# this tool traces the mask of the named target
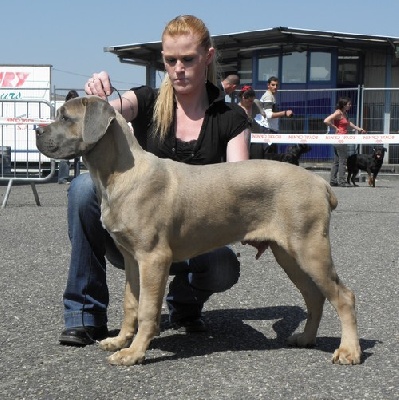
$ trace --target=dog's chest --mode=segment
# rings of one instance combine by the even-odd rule
[[[110,234],[114,232],[119,232],[123,231],[122,222],[122,212],[121,214],[122,209],[120,204],[117,204],[120,202],[111,201],[109,197],[103,194],[101,202],[101,221],[103,226]]]

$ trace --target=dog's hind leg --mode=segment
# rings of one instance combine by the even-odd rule
[[[132,257],[125,253],[124,258],[126,278],[124,300],[124,316],[122,326],[119,334],[115,337],[110,337],[101,341],[99,345],[101,349],[108,351],[116,351],[130,345],[132,341],[137,328],[138,310],[139,305],[138,301],[139,297],[139,271],[137,262]],[[121,251],[123,253],[122,248]]]
[[[351,181],[351,177],[352,173],[351,170],[348,169],[347,172],[347,182],[349,185]]]
[[[159,332],[159,323],[162,306],[162,302],[169,274],[169,270],[172,259],[171,255],[166,255],[160,254],[155,251],[145,257],[139,257],[140,283],[140,293],[138,309],[138,330],[129,348],[124,348],[107,358],[112,365],[123,365],[128,366],[142,363],[145,358],[145,354],[151,341]],[[128,333],[131,326],[132,318],[126,315],[121,332],[127,325]]]
[[[353,168],[355,169],[351,169],[351,171],[348,171],[348,174],[347,183],[350,183],[350,180],[354,186],[359,186],[356,183],[356,177],[359,173],[359,169],[357,168]],[[350,176],[351,174],[351,178]]]
[[[307,347],[315,345],[317,332],[322,315],[325,298],[314,282],[312,280],[309,275],[304,272],[299,266],[294,258],[287,253],[283,248],[274,243],[270,246],[276,259],[276,260],[286,273],[290,279],[299,290],[303,296],[307,309],[307,320],[303,332],[301,333],[294,334],[288,338],[288,344],[303,347]]]
[[[327,298],[338,313],[341,323],[341,328],[342,332],[341,337],[341,342],[339,348],[335,350],[332,358],[332,362],[338,364],[359,364],[361,361],[361,351],[358,334],[355,306],[355,297],[352,291],[347,288],[340,280],[336,273],[334,279],[327,281],[323,285],[323,289]]]
[[[299,248],[294,249],[298,263],[303,271],[307,274],[316,285],[323,296],[328,299],[335,309],[340,319],[342,332],[340,346],[334,353],[332,360],[334,363],[345,364],[359,364],[361,360],[361,351],[358,337],[355,304],[355,296],[340,280],[336,272],[331,256],[331,250],[328,235],[318,235],[317,232],[309,232],[306,239],[304,238]],[[306,293],[305,296],[309,299],[306,302],[312,301],[314,294],[310,295]]]

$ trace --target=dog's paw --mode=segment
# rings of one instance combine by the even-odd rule
[[[301,347],[313,347],[316,343],[316,338],[312,336],[311,338],[310,336],[303,333],[296,333],[298,334],[294,334],[289,337],[288,336],[287,342],[290,346]]]
[[[334,353],[332,359],[333,364],[350,365],[360,364],[361,362],[361,352],[360,347],[357,347],[353,349],[345,348],[347,347],[340,346]]]
[[[124,348],[129,346],[131,342],[131,339],[128,339],[124,337],[116,336],[118,337],[110,337],[103,340],[99,342],[99,346],[102,350],[109,351],[116,351]]]
[[[129,349],[123,349],[113,354],[107,358],[108,362],[112,365],[118,365],[129,366],[137,364],[142,364],[145,359],[145,353],[137,351],[135,351],[131,348],[127,348]]]

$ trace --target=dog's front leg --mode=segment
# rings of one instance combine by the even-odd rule
[[[373,177],[371,169],[371,166],[369,165],[367,166],[368,182],[369,186],[373,186]]]
[[[138,331],[132,343],[129,348],[125,348],[108,357],[108,361],[114,365],[124,365],[128,366],[142,363],[145,358],[145,354],[151,341],[159,332],[159,323],[163,298],[168,277],[172,258],[168,257],[149,256],[139,262],[140,278],[140,297],[138,311]]]
[[[139,270],[138,265],[134,258],[125,253],[124,256],[126,278],[124,300],[124,317],[121,329],[118,336],[105,339],[101,341],[99,345],[103,350],[110,351],[115,351],[121,349],[130,345],[133,339],[134,334],[137,327],[139,296]]]
[[[371,181],[372,185],[371,186],[375,187],[376,177],[376,173],[374,172],[372,176],[372,183]]]

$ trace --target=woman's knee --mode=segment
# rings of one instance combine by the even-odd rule
[[[74,214],[83,216],[87,213],[92,213],[94,210],[97,215],[99,211],[99,206],[94,183],[88,173],[84,173],[73,179],[70,186],[68,190],[68,211],[70,214]]]
[[[91,231],[101,229],[100,210],[94,184],[89,174],[85,173],[80,175],[72,180],[71,184],[68,190],[68,204],[67,209],[68,225],[70,234],[81,227],[84,227],[85,232],[88,228]]]
[[[108,232],[106,232],[105,237],[106,258],[107,258],[110,263],[117,268],[120,269],[124,270],[125,268],[123,255],[121,254],[112,238],[111,237]]]
[[[88,173],[83,173],[85,174],[81,174],[72,180],[70,186],[68,190],[68,202],[78,206],[86,205],[88,201],[93,201],[96,197],[95,185]]]
[[[240,276],[240,263],[235,253],[229,247],[225,247],[196,258],[196,262],[202,264],[202,271],[198,273],[191,273],[191,285],[197,289],[209,291],[214,293],[219,292],[223,292],[229,289],[237,283]]]

